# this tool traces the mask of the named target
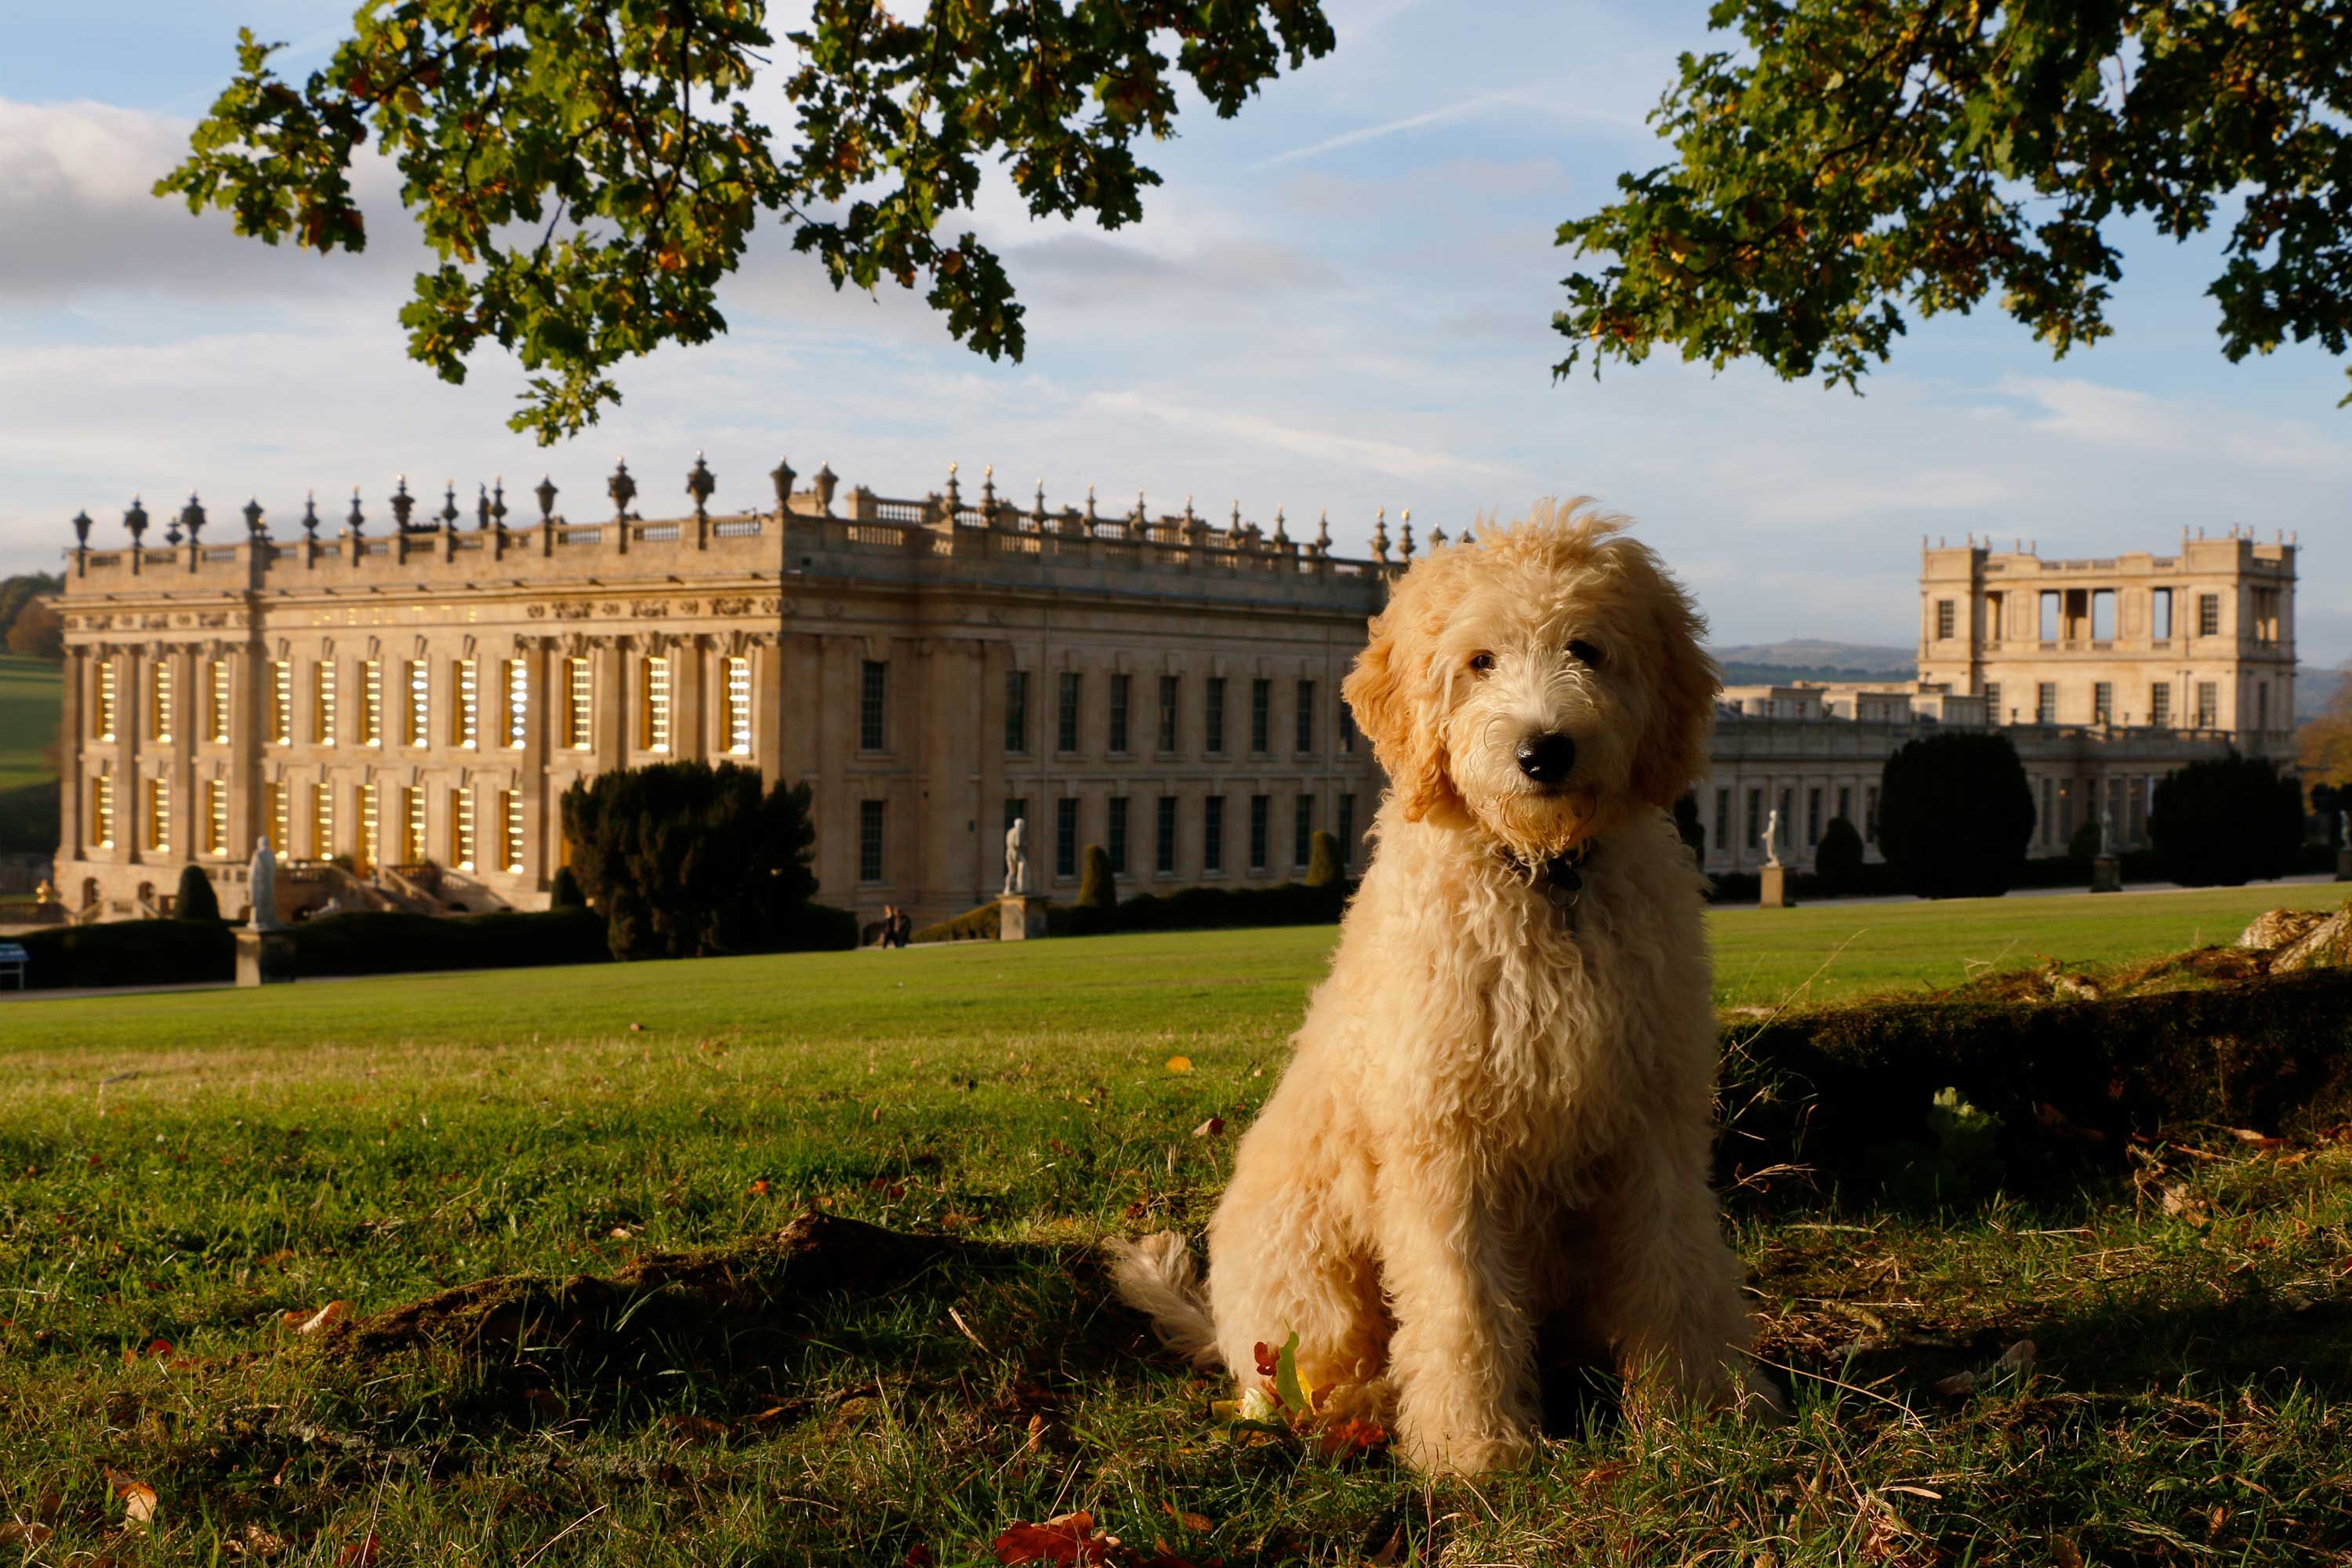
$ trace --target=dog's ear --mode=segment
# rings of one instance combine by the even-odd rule
[[[1651,710],[1633,768],[1633,788],[1644,802],[1666,810],[1707,770],[1707,747],[1720,681],[1720,670],[1702,647],[1706,625],[1687,595],[1644,547],[1640,552],[1652,587]]]
[[[1442,805],[1458,800],[1448,774],[1436,704],[1430,691],[1429,639],[1415,613],[1421,595],[1412,592],[1421,584],[1402,583],[1387,610],[1370,623],[1368,642],[1343,683],[1342,695],[1390,779],[1405,821],[1419,821]]]

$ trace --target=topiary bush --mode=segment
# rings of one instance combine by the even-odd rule
[[[217,922],[221,918],[217,897],[209,876],[199,864],[192,861],[184,866],[178,880],[173,910],[174,918],[184,921]]]
[[[1339,882],[1345,874],[1338,838],[1332,834],[1322,829],[1312,833],[1308,863],[1304,884],[1311,888],[1326,888]]]
[[[557,869],[551,885],[551,909],[585,909],[586,900],[577,878],[568,864]]]
[[[1995,732],[1951,731],[1909,741],[1886,761],[1882,773],[1879,846],[1906,890],[1927,898],[1999,896],[2008,890],[2024,859],[2035,820],[2033,801],[2022,764],[2008,737]]]
[[[2189,763],[2158,783],[2148,828],[2159,876],[2189,886],[2235,885],[2287,875],[2296,868],[2304,826],[2300,785],[2272,760],[2244,757],[2232,752],[2229,756]]]
[[[1859,890],[1864,876],[1864,847],[1860,834],[1853,825],[1843,816],[1832,816],[1825,826],[1815,853],[1814,872],[1823,893],[1840,894]]]

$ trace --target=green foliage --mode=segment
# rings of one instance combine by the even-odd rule
[[[59,927],[24,932],[11,938],[27,949],[26,986],[31,989],[78,988],[139,984],[168,985],[228,980],[234,975],[234,935],[226,924],[171,920],[146,920]]]
[[[971,941],[994,941],[1000,939],[1003,917],[1000,902],[991,900],[948,920],[921,926],[910,934],[910,942],[920,944]]]
[[[2295,870],[2304,822],[2300,785],[2272,760],[2243,757],[2234,754],[2188,764],[2158,783],[2148,827],[2160,875],[2189,886],[2231,885],[2283,876]]]
[[[568,864],[559,867],[551,881],[551,909],[585,909],[586,900],[577,878]]]
[[[297,88],[271,69],[272,45],[240,30],[237,73],[191,136],[191,153],[154,190],[231,212],[238,233],[326,250],[363,248],[368,237],[348,171],[369,138],[399,166],[403,200],[439,258],[401,312],[412,356],[455,383],[486,339],[517,354],[533,376],[511,425],[549,443],[581,429],[618,396],[608,372],[625,359],[724,331],[715,289],[740,261],[762,211],[778,215],[836,286],[920,288],[956,337],[992,357],[1023,353],[1022,310],[998,257],[969,231],[946,238],[940,226],[974,205],[985,164],[997,163],[1034,217],[1090,216],[1108,228],[1136,220],[1158,175],[1136,157],[1136,138],[1172,136],[1181,78],[1226,118],[1280,70],[1329,52],[1335,38],[1317,0],[1099,5],[1087,0],[936,5],[904,21],[866,0],[819,0],[807,28],[788,36],[799,63],[783,80],[793,121],[782,146],[748,95],[774,43],[761,0],[383,0],[363,7],[327,65]]]
[[[612,952],[624,959],[761,951],[782,945],[796,926],[796,912],[817,890],[809,863],[813,841],[808,787],[779,784],[762,793],[759,773],[749,767],[697,761],[614,771],[573,783],[563,799],[563,828],[572,847],[572,868],[583,892],[607,914]]]
[[[63,659],[63,622],[47,600],[33,595],[62,590],[62,578],[37,574],[0,580],[0,640],[11,653],[48,661]]]
[[[200,864],[191,861],[183,867],[178,881],[173,910],[174,918],[184,921],[215,922],[222,918],[215,890],[208,875]]]
[[[1309,858],[1304,882],[1308,888],[1325,888],[1338,883],[1344,878],[1344,867],[1337,837],[1325,830],[1317,830],[1311,835]]]
[[[0,580],[0,637],[5,637],[15,626],[20,616],[37,595],[61,592],[65,584],[63,574],[35,573],[13,575]]]
[[[1997,732],[1948,731],[1907,742],[1884,764],[1879,824],[1881,851],[1911,892],[1928,898],[1998,896],[2007,890],[2022,863],[2034,823],[2034,807],[2024,771],[2011,742]]]
[[[2177,241],[2229,220],[2223,271],[2208,290],[2220,305],[2222,350],[2231,361],[2312,338],[2340,356],[2352,331],[2352,6],[2344,0],[2119,0],[2094,5],[1900,0],[1861,7],[1842,0],[1717,0],[1709,25],[1739,37],[1715,52],[1685,54],[1652,121],[1675,148],[1672,163],[1618,178],[1619,200],[1561,226],[1559,241],[1608,264],[1570,277],[1555,327],[1575,343],[1556,371],[1568,374],[1585,353],[1637,363],[1662,344],[1717,367],[1751,357],[1789,380],[1815,374],[1853,388],[1906,329],[1906,308],[1923,316],[1970,310],[1990,295],[2058,355],[2110,333],[2105,310],[2121,262],[2105,230],[2135,214]]]
[[[1826,825],[1815,851],[1814,871],[1824,891],[1834,894],[1855,890],[1864,877],[1865,851],[1860,834],[1850,821],[1843,816],[1832,816]]]

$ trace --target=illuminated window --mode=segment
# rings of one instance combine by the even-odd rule
[[[725,662],[725,709],[727,749],[731,755],[749,756],[752,751],[751,661],[746,657],[729,657]]]
[[[362,689],[362,707],[359,741],[363,746],[382,747],[383,738],[383,698],[382,664],[377,659],[367,659],[361,663]]]
[[[337,702],[336,669],[332,659],[321,658],[313,665],[313,712],[312,741],[315,744],[331,746],[336,737]]]
[[[310,784],[310,843],[311,857],[320,859],[330,858],[332,854],[333,828],[332,785],[324,780]]]
[[[426,827],[424,794],[418,786],[402,786],[400,801],[400,846],[403,863],[412,865],[422,864],[425,859]]]
[[[231,690],[231,671],[229,662],[223,658],[208,660],[205,735],[211,743],[225,744],[230,741],[233,707]]]
[[[289,660],[272,660],[269,667],[271,676],[268,735],[270,743],[280,746],[290,746],[293,730],[292,667]]]
[[[510,874],[524,871],[524,811],[522,795],[519,791],[509,790],[501,793],[500,850],[500,866]]]
[[[587,658],[571,658],[566,659],[567,698],[565,730],[565,746],[573,751],[589,751],[593,745],[593,686],[592,663]]]
[[[173,666],[167,656],[156,659],[151,667],[150,684],[150,735],[159,742],[170,742],[173,738],[172,703],[173,696]]]
[[[95,693],[92,712],[92,735],[97,741],[110,742],[116,738],[116,664],[113,658],[101,658],[95,666]]]
[[[169,787],[167,781],[158,778],[145,780],[146,795],[146,837],[148,849],[152,851],[167,851],[170,846],[171,820]]]
[[[410,746],[422,747],[429,744],[430,731],[429,722],[430,693],[428,663],[423,659],[405,660],[406,713],[405,742]]]
[[[380,789],[374,784],[362,784],[357,786],[358,839],[355,860],[361,870],[370,869],[379,863],[381,853]]]
[[[503,679],[504,744],[510,749],[525,746],[529,720],[529,669],[525,659],[512,658],[504,661]]]
[[[281,855],[291,856],[290,811],[290,788],[284,781],[276,781],[267,784],[267,800],[270,826],[270,837],[273,848]]]
[[[453,686],[455,700],[453,704],[451,742],[460,749],[476,750],[479,742],[479,696],[478,661],[472,658],[453,660]]]
[[[667,753],[671,745],[671,702],[670,661],[667,657],[654,656],[644,660],[640,744],[646,751]]]
[[[90,841],[94,847],[110,848],[114,845],[114,801],[112,775],[101,773],[91,780]]]
[[[226,780],[213,779],[205,782],[205,853],[221,858],[229,853],[228,810],[228,789]]]
[[[469,872],[476,870],[476,827],[474,816],[474,792],[470,786],[459,786],[449,791],[449,851],[451,863],[458,870]]]

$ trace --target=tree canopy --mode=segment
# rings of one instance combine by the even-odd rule
[[[1685,56],[1652,121],[1675,146],[1675,163],[1618,179],[1619,200],[1561,226],[1559,241],[1608,264],[1570,277],[1554,325],[1574,343],[1556,373],[1612,358],[1637,363],[1661,345],[1718,367],[1750,357],[1788,380],[1821,374],[1852,389],[1906,329],[1907,315],[1969,310],[1990,295],[2059,355],[2111,332],[2105,311],[2122,261],[2107,232],[2116,217],[2138,214],[2176,241],[2228,223],[2224,267],[2208,291],[2219,305],[2221,347],[2231,361],[2312,339],[2341,356],[2352,330],[2352,0],[1717,0],[1710,26],[1739,35],[1735,47]]]
[[[438,258],[401,312],[412,355],[454,383],[486,340],[516,353],[532,376],[511,424],[547,443],[580,430],[617,397],[612,367],[667,342],[700,343],[725,328],[715,289],[740,260],[763,212],[779,216],[836,286],[922,288],[953,335],[991,358],[1024,352],[1023,311],[1001,259],[969,230],[948,238],[940,226],[973,205],[985,161],[1000,162],[1033,216],[1090,216],[1108,228],[1136,220],[1158,175],[1137,156],[1137,137],[1173,135],[1179,78],[1231,117],[1263,82],[1334,46],[1319,0],[932,0],[909,22],[873,0],[816,0],[808,26],[786,36],[799,61],[782,75],[793,124],[781,139],[752,107],[755,73],[774,46],[761,0],[370,0],[326,66],[299,86],[275,74],[271,45],[241,29],[236,75],[193,132],[189,157],[157,184],[156,194],[228,210],[240,234],[324,250],[362,250],[369,239],[350,173],[370,138],[398,165],[402,198]]]
[[[1909,741],[1890,756],[1883,767],[1879,815],[1879,847],[1906,889],[1921,897],[1991,897],[2005,894],[2023,863],[2037,817],[2024,768],[2010,738],[1998,732],[1948,730]]]

